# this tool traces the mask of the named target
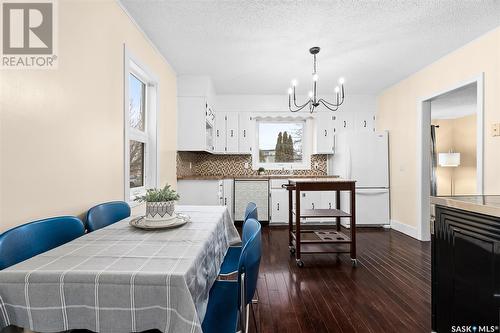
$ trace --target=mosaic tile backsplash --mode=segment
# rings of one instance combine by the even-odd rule
[[[252,155],[218,155],[202,152],[178,152],[177,157],[177,177],[198,176],[240,176],[257,175],[257,171],[252,169]],[[293,175],[302,175],[319,176],[327,174],[327,155],[311,155],[311,170],[294,170]],[[288,171],[274,170],[266,170],[265,174],[273,175],[280,174],[288,174]],[[245,163],[248,163],[249,168],[245,170]],[[314,167],[317,162],[317,168]]]

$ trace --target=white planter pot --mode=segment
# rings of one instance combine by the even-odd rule
[[[174,214],[175,208],[175,201],[169,201],[165,202],[146,202],[146,220],[164,221],[172,219],[176,217],[175,212]]]

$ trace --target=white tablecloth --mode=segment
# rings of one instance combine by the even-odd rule
[[[39,332],[50,332],[74,329],[87,329],[98,332],[137,332],[156,328],[163,332],[200,332],[208,300],[209,291],[218,274],[222,261],[229,246],[239,241],[239,237],[227,209],[221,206],[179,206],[176,211],[189,215],[192,221],[181,227],[174,229],[146,231],[129,226],[129,218],[79,238],[62,246],[0,271],[0,328],[12,324]]]

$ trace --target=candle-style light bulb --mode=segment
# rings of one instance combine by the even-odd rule
[[[313,74],[312,79],[313,77],[313,81],[316,81],[314,82],[318,81],[319,77],[318,74],[314,73],[316,74]]]
[[[335,88],[335,92],[337,95],[340,91],[340,89],[337,85]]]
[[[296,79],[293,79],[291,82],[292,87],[296,87],[298,83]]]
[[[290,96],[293,92],[293,89],[292,88],[288,88],[288,93]]]
[[[341,79],[340,77],[338,81],[340,85],[343,85],[345,82],[345,80],[342,76]]]
[[[311,91],[310,90],[308,94],[309,98],[312,98],[313,96],[313,92]]]

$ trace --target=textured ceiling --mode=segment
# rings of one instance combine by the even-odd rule
[[[307,50],[312,46],[318,46],[322,48],[318,57],[319,87],[320,92],[331,92],[339,75],[345,77],[347,91],[353,93],[377,93],[420,69],[442,56],[500,25],[500,1],[446,0],[422,1],[391,0],[379,1],[324,1],[252,0],[241,1],[143,0],[120,0],[124,6],[179,74],[210,75],[214,81],[217,93],[230,94],[285,94],[291,79],[298,78],[301,94],[309,90],[312,59]]]

